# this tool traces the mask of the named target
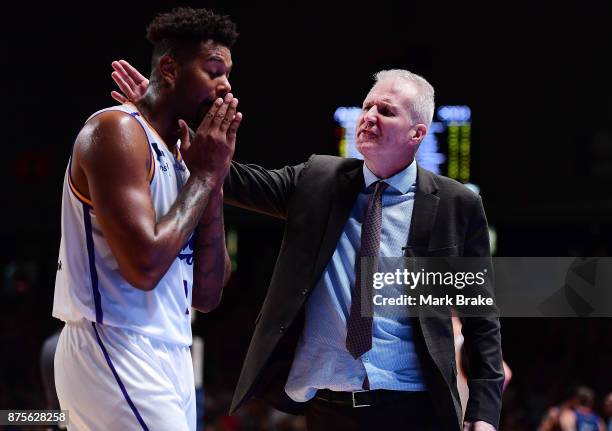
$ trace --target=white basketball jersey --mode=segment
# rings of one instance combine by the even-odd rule
[[[163,341],[189,346],[192,342],[190,316],[191,309],[193,270],[193,236],[179,253],[164,276],[153,290],[146,292],[132,286],[120,274],[117,262],[100,227],[92,202],[76,189],[71,179],[69,162],[64,179],[61,222],[62,231],[53,307],[53,316],[65,321],[76,321],[84,319],[106,325],[126,328]],[[133,116],[143,128],[147,136],[151,154],[151,165],[149,170],[150,192],[157,220],[168,212],[188,178],[189,172],[178,151],[174,154],[170,152],[160,137],[130,103],[98,111],[89,118],[109,110],[118,110]]]

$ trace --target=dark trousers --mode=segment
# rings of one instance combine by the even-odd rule
[[[412,394],[392,402],[365,407],[359,407],[355,408],[349,405],[335,403],[315,398],[308,402],[305,413],[306,413],[307,431],[371,431],[375,430],[430,431],[437,431],[442,429],[428,393],[421,392]]]

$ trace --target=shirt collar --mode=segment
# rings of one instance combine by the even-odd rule
[[[394,188],[402,194],[405,194],[409,191],[410,187],[414,185],[416,181],[417,171],[416,160],[413,160],[413,162],[405,168],[391,177],[384,180],[389,186]],[[372,173],[364,161],[363,166],[363,172],[365,185],[368,187],[377,181],[382,180]]]

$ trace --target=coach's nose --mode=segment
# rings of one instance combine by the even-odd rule
[[[364,113],[363,117],[363,121],[369,128],[377,123],[378,116],[377,118],[378,112],[377,107],[374,105]]]

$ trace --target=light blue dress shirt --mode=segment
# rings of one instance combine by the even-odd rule
[[[317,390],[326,388],[335,391],[350,391],[361,390],[367,373],[370,389],[383,389],[405,391],[422,391],[426,388],[413,340],[413,330],[408,317],[387,318],[375,314],[373,319],[372,340],[372,349],[355,360],[345,347],[347,318],[349,314],[351,301],[351,288],[354,284],[356,255],[360,247],[361,229],[369,198],[373,192],[373,182],[380,180],[363,164],[365,187],[359,194],[333,254],[322,275],[306,304],[305,326],[299,341],[285,389],[290,398],[298,402],[304,402],[314,397]],[[383,192],[380,257],[402,257],[402,247],[406,246],[412,216],[416,187],[416,161],[403,170],[384,181],[390,186]]]

